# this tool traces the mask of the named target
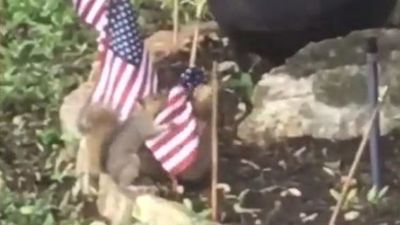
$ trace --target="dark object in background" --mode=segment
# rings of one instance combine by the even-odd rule
[[[246,57],[247,53],[256,53],[276,64],[280,64],[284,62],[285,58],[289,57],[308,43],[312,41],[318,41],[329,38],[345,35],[354,30],[380,27],[385,26],[392,11],[395,6],[396,0],[208,0],[208,4],[211,12],[224,33],[229,37],[235,50],[236,56],[242,70],[247,71],[251,62]]]

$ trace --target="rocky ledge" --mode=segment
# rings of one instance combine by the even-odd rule
[[[324,139],[343,140],[359,137],[368,118],[369,108],[367,97],[367,79],[365,45],[365,38],[377,35],[379,51],[378,57],[380,64],[379,68],[380,74],[379,79],[381,91],[387,85],[389,95],[380,114],[382,134],[385,134],[399,126],[398,120],[400,113],[400,45],[400,31],[395,29],[368,29],[370,30],[355,31],[344,37],[337,38],[309,44],[287,60],[284,65],[274,68],[263,76],[257,85],[253,94],[254,112],[239,126],[239,136],[247,142],[263,147],[284,138],[307,136]]]

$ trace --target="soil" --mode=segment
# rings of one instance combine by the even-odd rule
[[[331,209],[336,202],[329,192],[333,187],[338,192],[341,188],[341,180],[347,174],[360,140],[354,140],[342,142],[334,142],[326,140],[319,140],[306,137],[288,140],[284,143],[278,144],[267,149],[260,149],[242,146],[236,146],[238,154],[231,156],[221,156],[220,165],[220,182],[230,184],[233,195],[238,195],[245,190],[250,190],[243,199],[242,206],[246,208],[262,209],[260,213],[238,215],[232,211],[232,205],[226,202],[224,211],[228,212],[223,222],[246,224],[254,224],[258,222],[262,224],[326,224],[331,214]],[[337,224],[400,224],[400,207],[399,203],[400,197],[399,170],[400,157],[399,153],[400,135],[395,133],[381,139],[381,155],[384,162],[382,173],[383,185],[389,185],[389,191],[382,203],[375,207],[366,201],[366,193],[372,185],[371,181],[368,151],[365,152],[364,157],[359,167],[354,187],[360,192],[359,199],[345,211],[355,210],[361,213],[357,220],[350,222],[339,220]],[[292,195],[282,196],[284,192],[294,187],[300,192],[301,196]],[[307,215],[311,217],[309,221],[305,223]]]

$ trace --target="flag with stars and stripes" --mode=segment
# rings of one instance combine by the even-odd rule
[[[137,23],[137,14],[133,9],[129,0],[75,0],[75,8],[80,16],[85,22],[98,30],[100,34],[99,49],[101,53],[101,72],[99,80],[92,95],[91,101],[96,103],[100,102],[119,112],[122,120],[126,119],[132,110],[137,100],[148,95],[156,92],[157,82],[157,77],[153,70],[151,59],[149,53],[145,50],[144,42],[140,36]]]
[[[144,42],[139,36],[137,21],[137,16],[129,0],[73,0],[75,9],[81,19],[99,32],[98,40],[101,64],[101,74],[90,99],[92,103],[102,103],[119,112],[121,120],[127,119],[138,99],[157,92],[157,75],[153,70],[153,66],[148,52],[145,48]],[[185,170],[196,158],[199,141],[199,135],[197,129],[197,122],[193,114],[193,108],[187,94],[199,79],[196,79],[196,70],[188,69],[183,75],[183,82],[170,90],[168,104],[155,119],[157,124],[164,124],[173,123],[174,126],[146,142],[147,147],[149,148],[165,170],[173,175],[177,175]]]
[[[167,106],[155,117],[155,123],[159,125],[166,124],[174,124],[171,127],[157,136],[145,142],[146,146],[152,151],[155,158],[160,162],[164,169],[173,175],[176,175],[182,172],[191,165],[197,156],[197,151],[199,143],[199,135],[196,118],[193,115],[193,108],[191,103],[188,99],[188,94],[194,87],[203,82],[204,77],[201,71],[194,68],[188,68],[182,75],[182,83],[171,89],[168,97]]]

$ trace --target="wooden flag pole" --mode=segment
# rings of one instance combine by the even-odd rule
[[[189,67],[194,67],[195,65],[196,58],[197,52],[197,48],[199,36],[199,26],[201,14],[203,9],[206,2],[207,1],[201,0],[200,0],[196,7],[196,20],[195,24],[194,33],[191,51],[189,63]]]
[[[194,30],[194,33],[192,45],[190,57],[189,63],[189,67],[195,67],[195,64],[197,52],[197,48],[199,32],[199,24],[197,20],[196,23]]]
[[[174,0],[173,17],[173,45],[176,46],[177,46],[178,39],[179,21],[179,0]]]
[[[212,218],[216,222],[218,215],[217,216],[218,203],[217,189],[218,179],[218,144],[217,125],[218,115],[217,111],[218,107],[218,89],[217,66],[217,62],[214,61],[212,68],[212,106],[212,133],[211,131],[212,139],[212,160],[211,193]]]
[[[217,187],[218,181],[218,143],[217,126],[218,92],[218,87],[217,66],[217,62],[213,62],[211,77],[212,93],[212,129],[211,133],[212,151],[212,163],[211,186],[211,203],[212,213],[211,215],[213,220],[216,221],[218,216],[217,214],[218,210],[218,191]],[[193,39],[189,63],[189,67],[195,67],[195,64],[197,52],[197,48],[199,36],[199,25],[201,13],[206,1],[201,0],[197,6],[196,15],[196,22],[194,30],[194,34]]]

